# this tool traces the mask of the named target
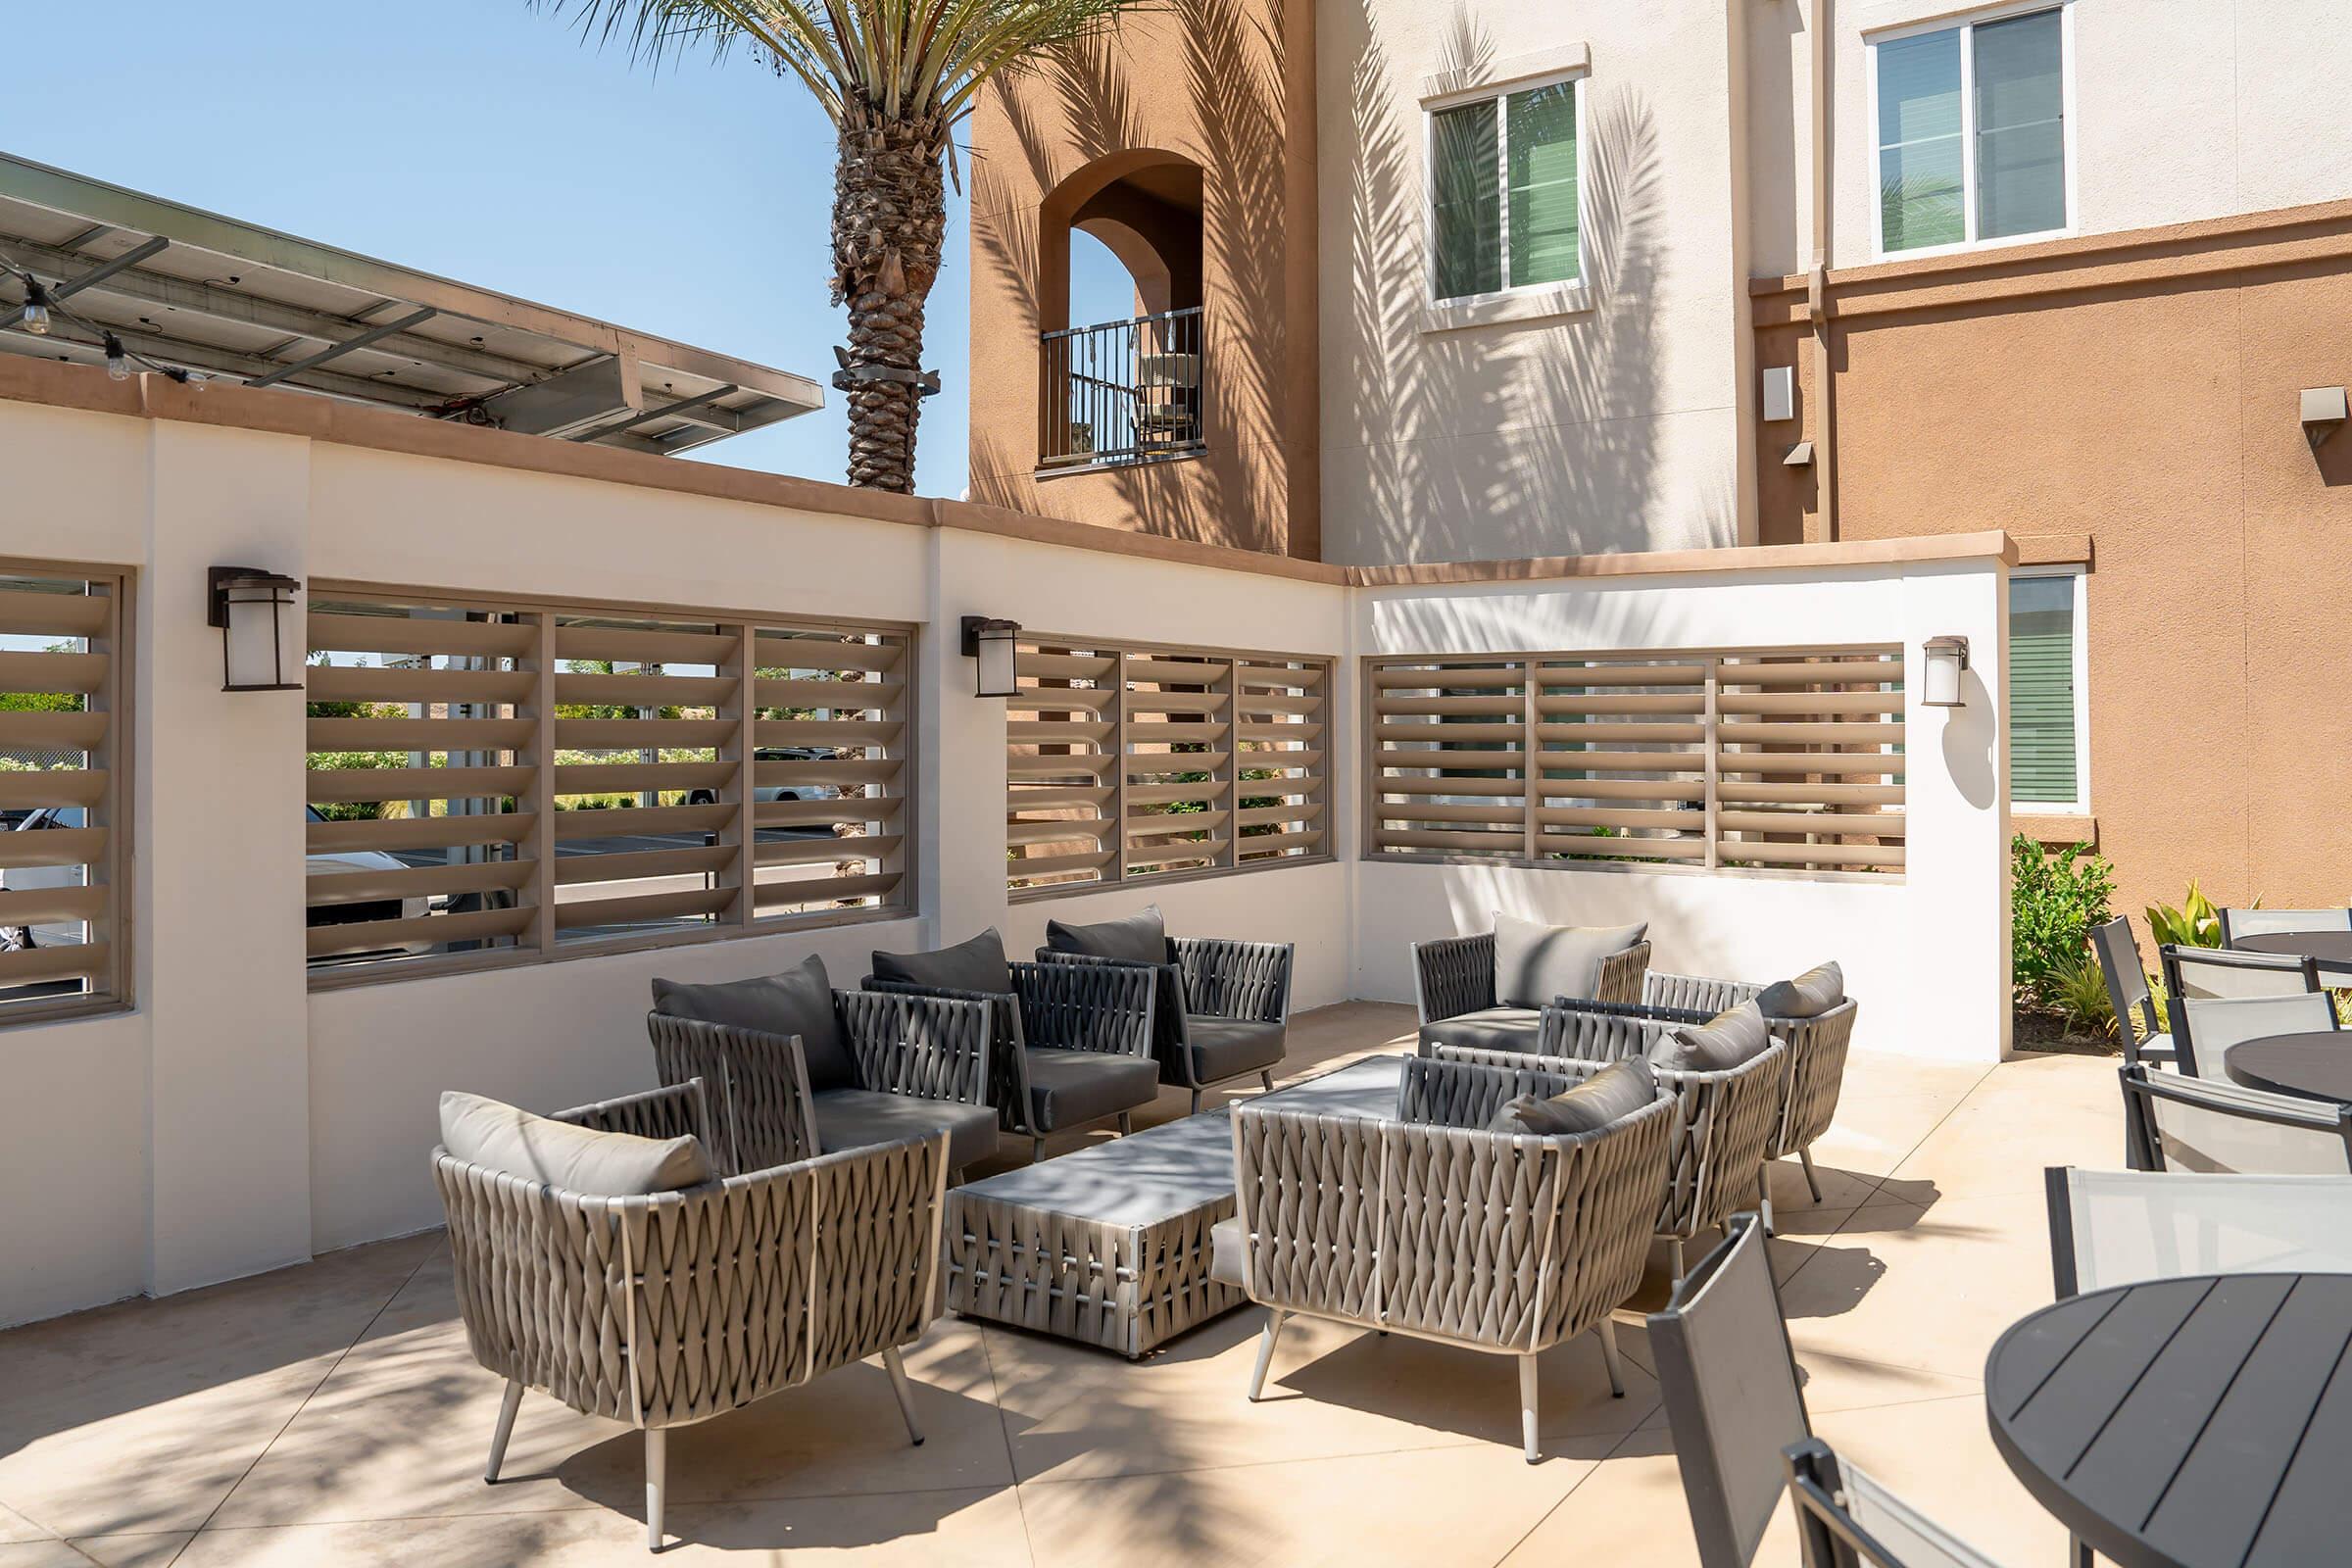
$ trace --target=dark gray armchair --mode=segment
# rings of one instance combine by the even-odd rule
[[[1551,927],[1497,913],[1495,931],[1413,944],[1412,954],[1419,1021],[1418,1052],[1427,1057],[1441,1046],[1494,1052],[1534,1052],[1538,1047],[1541,1008],[1561,997],[1624,1004],[1640,1003],[1651,954],[1645,926],[1592,928]]]
[[[1042,1158],[1048,1134],[1113,1117],[1121,1134],[1130,1130],[1132,1110],[1155,1099],[1158,1075],[1152,1060],[1153,988],[1148,976],[1121,970],[1083,970],[1006,960],[999,934],[993,928],[954,948],[911,954],[874,953],[867,991],[986,1004],[993,1068],[989,1092],[1003,1128],[1030,1136],[1033,1158]]]

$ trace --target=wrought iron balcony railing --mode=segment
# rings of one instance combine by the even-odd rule
[[[1041,467],[1053,469],[1142,463],[1196,453],[1203,449],[1203,369],[1201,311],[1196,308],[1047,333],[1041,339],[1044,398]]]

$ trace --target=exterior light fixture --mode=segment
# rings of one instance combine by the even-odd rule
[[[117,381],[128,380],[130,373],[129,364],[122,343],[117,335],[110,331],[104,333],[103,346],[106,372],[111,379]]]
[[[1786,453],[1783,460],[1783,466],[1792,467],[1802,467],[1811,466],[1814,459],[1814,443],[1808,440],[1795,443]]]
[[[1004,698],[1017,694],[1015,650],[1020,623],[1010,620],[966,614],[961,621],[961,648],[964,655],[976,660],[976,696],[982,698]]]
[[[26,333],[44,337],[50,333],[52,324],[50,296],[42,284],[29,274],[24,274],[23,280],[25,290],[25,299],[22,309],[22,325]]]
[[[1924,706],[1953,708],[1964,706],[1961,678],[1969,666],[1969,643],[1965,636],[1946,634],[1929,638],[1924,645],[1926,666],[1922,702]]]
[[[2302,388],[2299,395],[2300,418],[2308,443],[2315,449],[2347,419],[2347,394],[2344,386]]]
[[[301,585],[299,579],[256,568],[216,566],[208,572],[208,624],[221,629],[223,637],[223,691],[301,690],[304,684],[305,641],[296,625],[294,596]]]

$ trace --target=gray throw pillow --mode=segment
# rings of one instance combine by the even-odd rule
[[[1789,980],[1777,981],[1763,989],[1755,1000],[1766,1017],[1797,1018],[1817,1017],[1841,1004],[1845,1001],[1841,967],[1835,960],[1817,966]]]
[[[1498,913],[1495,917],[1495,999],[1503,1005],[1540,1008],[1556,997],[1592,999],[1601,960],[1640,943],[1646,934],[1646,922],[1617,927],[1559,927]]]
[[[937,989],[1004,995],[1013,992],[1012,978],[1000,933],[993,926],[970,940],[945,949],[902,955],[875,951],[872,955],[873,978]]]
[[[484,1097],[451,1090],[439,1098],[441,1144],[454,1158],[581,1194],[608,1197],[642,1196],[701,1186],[714,1177],[700,1140],[690,1135],[665,1141],[593,1130],[540,1116]]]
[[[1157,965],[1169,962],[1162,913],[1154,904],[1134,916],[1091,924],[1070,924],[1049,919],[1048,946],[1053,952],[1099,956],[1117,960]]]
[[[1721,1012],[1704,1025],[1686,1025],[1659,1039],[1647,1052],[1647,1060],[1657,1067],[1683,1071],[1712,1072],[1733,1069],[1768,1050],[1772,1040],[1757,1003],[1752,1000]]]
[[[812,955],[794,968],[775,975],[715,984],[690,984],[656,978],[652,983],[655,1012],[800,1039],[810,1091],[859,1087],[855,1061],[839,1022],[827,972],[820,956]]]
[[[1657,1095],[1656,1079],[1650,1064],[1638,1058],[1615,1063],[1568,1091],[1548,1099],[1531,1095],[1520,1096],[1504,1105],[1488,1127],[1494,1132],[1556,1136],[1592,1132],[1649,1104]]]

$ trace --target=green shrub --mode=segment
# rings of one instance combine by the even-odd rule
[[[2146,907],[2145,914],[2154,944],[2201,948],[2219,948],[2223,946],[2221,923],[2218,910],[2193,880],[2181,906],[2152,905]],[[2253,906],[2259,906],[2261,901],[2257,897]]]
[[[2020,833],[2012,842],[2013,988],[2018,995],[2049,1007],[2062,1008],[2061,975],[2073,970],[2086,954],[2090,928],[2110,918],[2113,866],[2097,854],[2084,855],[2081,845],[2069,845],[2055,856],[2046,855],[2035,841]]]
[[[2065,1018],[2071,1030],[2100,1036],[2114,1035],[2117,1026],[2111,997],[2095,955],[2086,945],[2052,971],[2043,1000]]]

